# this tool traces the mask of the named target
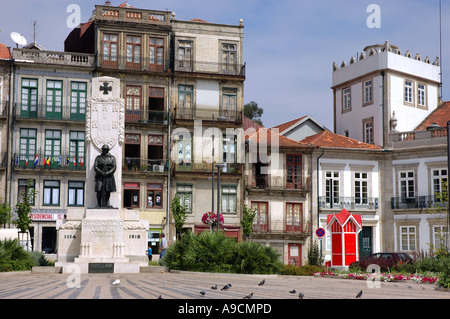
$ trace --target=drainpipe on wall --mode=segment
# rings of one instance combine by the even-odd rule
[[[318,228],[320,224],[319,211],[320,211],[319,206],[319,162],[320,158],[324,155],[324,150],[322,147],[322,152],[320,156],[318,156],[317,161],[317,165],[316,169],[317,173],[317,180],[316,185],[317,183],[317,226]],[[323,249],[322,246],[322,241],[324,240],[320,240],[320,255],[322,256]]]
[[[385,71],[381,71],[382,81],[382,133],[383,131],[382,139],[382,146],[384,149],[385,145],[385,130],[386,132],[385,123],[385,101],[384,103],[385,95]]]

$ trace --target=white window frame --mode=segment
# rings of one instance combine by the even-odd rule
[[[373,120],[372,118],[370,119],[363,120],[363,139],[364,143],[370,144],[374,144],[374,137]]]
[[[347,87],[342,90],[342,111],[350,111],[351,109],[351,87]]]
[[[415,196],[415,172],[411,170],[407,170],[409,171],[400,171],[398,177],[399,175],[399,197],[407,199],[408,198],[414,198]],[[410,188],[412,185],[412,196],[409,188]],[[407,196],[403,196],[404,193]],[[404,188],[405,190],[402,189]]]
[[[417,86],[417,102],[418,106],[422,107],[426,107],[427,105],[426,86],[424,83],[418,83]]]
[[[400,226],[399,230],[400,232],[400,251],[415,251],[416,249],[416,226]]]
[[[414,104],[414,81],[410,80],[405,80],[404,83],[404,102],[408,104]]]
[[[369,104],[373,103],[373,80],[371,79],[363,82],[363,103],[365,104]]]

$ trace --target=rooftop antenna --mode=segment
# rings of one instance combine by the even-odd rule
[[[33,43],[36,44],[36,23],[38,22],[34,21],[33,26]]]
[[[17,32],[11,32],[10,36],[12,40],[16,43],[17,47],[17,49],[19,45],[23,46],[27,44],[27,41],[23,35]]]

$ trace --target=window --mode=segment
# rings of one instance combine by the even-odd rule
[[[126,65],[128,69],[135,69],[139,70],[141,67],[141,37],[139,36],[127,36],[126,38],[127,42],[126,46]]]
[[[62,115],[62,90],[63,82],[54,80],[47,80],[46,97],[46,118],[55,119],[61,119]]]
[[[19,158],[15,160],[17,165],[24,166],[28,166],[30,161],[31,163],[34,159],[36,154],[36,137],[37,133],[36,129],[20,129],[20,145]]]
[[[191,85],[179,85],[178,88],[178,100],[177,117],[180,118],[192,119],[193,117],[193,110],[192,106],[193,100],[193,86]]]
[[[46,161],[47,166],[61,166],[61,131],[57,130],[45,130],[45,151],[44,156]]]
[[[163,205],[162,200],[163,188],[162,184],[147,184],[147,207],[150,208],[162,208]]]
[[[43,204],[46,205],[59,205],[60,195],[60,181],[46,180],[44,180]]]
[[[69,181],[68,184],[68,206],[84,206],[84,182],[82,181]]]
[[[434,226],[433,227],[433,246],[435,250],[440,249],[446,246],[448,238],[448,229],[447,225],[436,225]]]
[[[82,168],[84,164],[85,150],[85,132],[79,131],[70,131],[69,139],[69,155],[67,159],[67,165],[72,168]]]
[[[433,169],[432,172],[432,179],[433,195],[441,194],[440,193],[444,191],[443,190],[443,182],[447,182],[447,169]]]
[[[415,194],[414,177],[414,171],[407,171],[403,172],[399,172],[400,189],[400,196],[403,198],[414,198]]]
[[[126,208],[139,208],[139,197],[140,183],[129,182],[125,182],[123,185],[124,192],[123,195],[123,207]]]
[[[180,204],[185,206],[187,209],[187,213],[192,213],[192,185],[188,185],[180,184],[178,185],[177,186],[177,195],[180,199]]]
[[[251,208],[252,210],[256,210],[256,215],[253,222],[253,231],[258,232],[267,232],[268,230],[268,203],[266,202],[252,202],[251,204]]]
[[[227,74],[236,74],[236,65],[237,61],[236,46],[235,44],[228,44],[224,43],[223,45],[222,43],[222,61],[221,59],[222,67],[222,73]]]
[[[416,237],[415,230],[415,226],[401,226],[400,229],[401,244],[400,244],[402,252],[403,251],[415,251],[415,243]]]
[[[223,214],[236,214],[237,210],[237,190],[236,186],[222,186],[222,190],[221,199],[222,197],[221,212]]]
[[[343,111],[347,111],[351,110],[351,90],[350,88],[346,88],[344,89],[343,90],[343,96],[342,107]]]
[[[372,80],[369,80],[364,82],[364,92],[363,97],[364,95],[364,99],[363,103],[365,104],[368,104],[373,102],[373,84]]]
[[[406,103],[413,104],[413,82],[409,80],[405,80],[404,85],[404,102]]]
[[[37,104],[38,96],[37,98],[38,91],[37,87],[38,87],[38,79],[32,79],[25,78],[22,79],[21,94],[21,117],[30,117],[34,118],[37,117]]]
[[[426,107],[426,88],[425,84],[423,84],[419,83],[418,86],[418,93],[417,91],[418,96],[417,97],[418,101],[418,105],[424,107]]]
[[[340,201],[340,173],[337,171],[326,171],[325,174],[325,191],[327,207],[332,208],[334,204],[338,204]]]
[[[229,121],[235,118],[237,114],[237,89],[235,88],[223,88],[222,95],[222,106],[221,115],[226,117]]]
[[[84,120],[85,118],[86,109],[87,87],[87,83],[83,82],[71,82],[71,93],[70,120]]]
[[[229,136],[225,134],[223,136],[223,162],[228,164],[232,164],[236,163],[236,135],[231,135]]]
[[[164,63],[164,40],[161,38],[156,38],[150,37],[149,42],[150,40],[149,57],[149,67],[151,71],[163,71]]]
[[[289,232],[301,232],[302,230],[302,204],[300,203],[287,203],[286,206],[286,231]]]
[[[363,134],[364,142],[369,144],[373,144],[374,143],[373,124],[373,119],[363,120]]]
[[[368,204],[368,174],[366,173],[359,173],[355,172],[354,174],[355,192],[355,204]]]
[[[126,119],[127,121],[138,122],[140,119],[140,115],[142,96],[142,88],[139,86],[126,86]]]
[[[302,166],[302,155],[297,155],[287,154],[286,157],[286,188],[291,189],[299,189],[301,188]]]
[[[183,40],[179,40],[178,43],[178,50],[177,65],[177,69],[182,70],[188,71],[192,71],[192,64],[193,46],[193,42],[191,41]]]
[[[28,186],[28,182],[30,181],[30,184],[28,190],[28,194],[31,195],[34,193],[35,189],[35,180],[33,179],[30,180],[26,179],[19,179],[18,182],[18,202],[23,202],[23,195],[25,192]],[[30,199],[30,203],[31,205],[35,205],[35,199],[32,195],[29,199]]]
[[[192,140],[191,138],[187,139],[182,138],[185,136],[181,135],[178,137],[177,146],[177,169],[180,170],[191,170],[192,166],[191,167],[192,151]]]
[[[107,67],[117,67],[118,59],[118,35],[116,34],[103,34],[103,51],[102,66]]]

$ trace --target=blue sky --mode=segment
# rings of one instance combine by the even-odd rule
[[[402,53],[409,49],[414,56],[418,52],[422,57],[429,56],[432,61],[439,55],[439,0],[259,0],[128,0],[129,4],[137,8],[174,11],[177,19],[186,20],[197,18],[216,23],[238,24],[241,18],[244,22],[244,61],[247,65],[244,98],[245,104],[253,100],[264,109],[263,124],[268,128],[309,114],[330,129],[333,129],[331,78],[333,60],[339,64],[344,60],[348,61],[367,45],[389,42],[400,47]],[[21,33],[31,42],[33,38],[33,22],[37,20],[37,41],[48,50],[62,51],[64,40],[70,31],[66,24],[69,13],[65,11],[69,4],[78,4],[81,9],[81,22],[87,22],[96,4],[104,4],[104,0],[16,0],[3,3],[0,15],[0,42],[15,47],[9,35],[14,31]],[[442,0],[442,42],[443,100],[450,100],[450,1]],[[366,10],[370,4],[376,4],[380,7],[381,28],[368,28],[366,19],[372,14]],[[114,6],[121,4],[124,0],[110,0]]]

